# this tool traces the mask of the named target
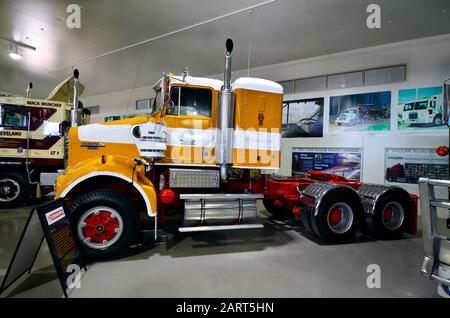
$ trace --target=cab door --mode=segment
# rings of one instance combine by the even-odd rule
[[[194,86],[183,84],[179,84],[171,86],[168,111],[165,117],[165,123],[167,127],[167,142],[166,159],[164,163],[188,165],[215,165],[215,149],[217,137],[217,116],[218,92],[209,87],[201,86]]]

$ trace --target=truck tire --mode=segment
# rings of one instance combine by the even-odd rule
[[[362,217],[362,213],[359,202],[355,202],[354,198],[344,192],[340,193],[332,193],[324,199],[318,211],[317,215],[311,214],[310,219],[311,225],[315,233],[323,240],[328,243],[341,243],[349,240],[354,237],[355,234],[360,227]]]
[[[95,190],[83,194],[76,199],[70,208],[68,213],[75,235],[79,241],[82,255],[89,260],[108,260],[122,256],[134,242],[139,230],[139,216],[132,202],[124,195],[118,192],[110,190]]]
[[[32,187],[28,180],[27,176],[23,172],[11,170],[12,171],[0,171],[0,208],[14,208],[29,202],[32,192]]]
[[[409,210],[410,204],[407,200],[392,193],[388,193],[380,199],[373,214],[367,213],[365,217],[366,222],[366,226],[370,234],[379,239],[393,239],[400,238],[406,230],[409,223]]]
[[[433,125],[436,126],[441,126],[442,124],[442,119],[441,115],[436,115],[433,120]]]
[[[291,219],[293,218],[293,214],[288,209],[284,207],[282,208],[278,208],[274,205],[272,200],[264,199],[263,204],[266,210],[273,215],[274,218],[278,220],[286,220]]]

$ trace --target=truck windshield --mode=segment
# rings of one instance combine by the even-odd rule
[[[22,130],[27,129],[27,111],[24,106],[6,105],[0,105],[0,126],[9,128],[14,129]]]
[[[212,93],[210,89],[198,88],[186,87],[180,86],[182,87],[173,87],[171,91],[171,95],[170,99],[173,103],[173,107],[169,110],[169,115],[201,116],[205,116],[210,117],[211,115]]]
[[[422,110],[427,109],[428,105],[428,101],[424,101],[420,102],[416,102],[415,105],[414,110]]]
[[[413,110],[414,106],[414,103],[407,103],[409,104],[405,104],[404,107],[403,111],[409,111]]]

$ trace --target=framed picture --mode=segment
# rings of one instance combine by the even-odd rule
[[[391,103],[391,91],[385,91],[383,92],[365,93],[330,97],[330,107],[329,132],[365,132],[390,131]]]
[[[404,183],[417,184],[420,177],[426,177],[436,179],[448,179],[449,175],[448,155],[444,157],[437,156],[435,149],[401,148],[385,148],[385,182],[394,183]]]
[[[444,120],[445,119],[443,101],[442,87],[438,86],[439,87],[431,87],[399,90],[398,95],[398,130],[411,131],[411,130],[422,131],[441,131],[447,129]]]
[[[361,148],[294,148],[292,156],[292,176],[299,176],[304,174],[311,170],[334,174],[353,180],[361,180],[362,160],[362,152]]]
[[[282,137],[287,138],[310,137],[323,137],[323,116],[324,98],[314,98],[310,99],[306,99],[285,101],[283,107]]]

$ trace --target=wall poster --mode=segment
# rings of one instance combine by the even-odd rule
[[[436,154],[435,149],[403,148],[386,148],[385,153],[385,181],[388,182],[417,184],[420,177],[427,177],[435,179],[448,179],[449,173],[448,156],[441,157]]]
[[[308,171],[313,170],[334,174],[354,180],[361,180],[362,158],[362,153],[361,148],[293,148],[292,169],[292,175],[297,176],[301,175]]]
[[[391,91],[385,91],[383,92],[377,92],[338,96],[334,96],[330,97],[330,108],[329,131],[333,133],[340,132],[365,132],[390,131],[391,101]]]
[[[444,113],[442,87],[438,86],[436,87],[428,87],[424,88],[399,90],[398,95],[398,130],[418,130],[422,131],[439,130],[447,129],[444,122]]]
[[[310,137],[323,137],[323,116],[324,98],[314,98],[310,99],[306,99],[285,101],[283,106],[282,137],[287,138]]]

